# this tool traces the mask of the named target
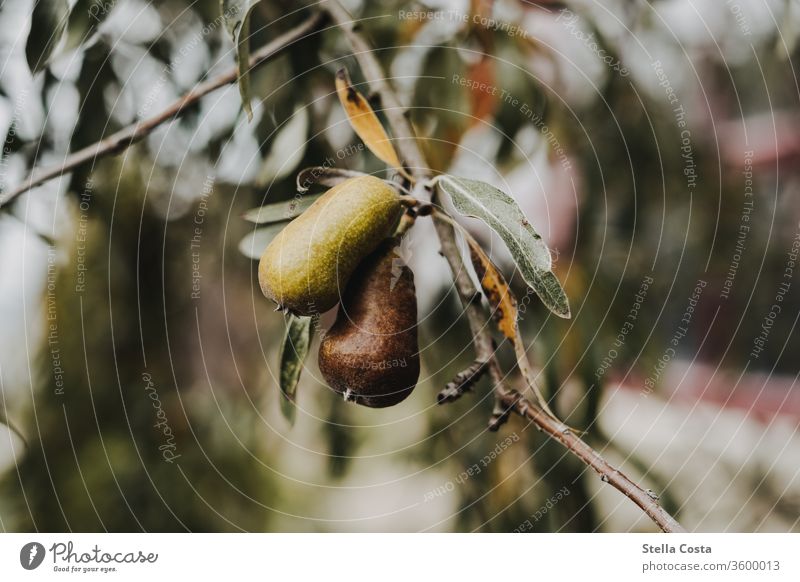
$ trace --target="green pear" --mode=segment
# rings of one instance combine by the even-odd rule
[[[325,312],[338,303],[350,277],[361,261],[385,239],[393,234],[403,210],[397,192],[382,180],[371,176],[362,176],[344,181],[326,192],[300,216],[287,225],[264,251],[259,264],[259,282],[264,295],[297,315],[312,315]]]
[[[318,366],[329,386],[349,401],[373,408],[381,408],[395,405],[405,399],[413,390],[419,378],[420,368],[418,341],[416,296],[413,274],[396,253],[397,240],[387,240],[357,268],[349,283],[334,324],[321,341],[318,357]]]

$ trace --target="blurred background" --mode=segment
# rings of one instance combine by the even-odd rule
[[[327,25],[251,73],[254,120],[247,122],[235,84],[215,91],[132,147],[33,189],[0,211],[0,530],[18,531],[652,531],[655,527],[633,504],[532,427],[515,417],[496,434],[485,429],[493,404],[487,379],[455,403],[437,407],[435,394],[474,358],[465,319],[429,220],[420,218],[403,249],[418,290],[422,374],[414,394],[398,406],[377,411],[346,404],[324,385],[315,363],[316,340],[299,386],[297,421],[291,427],[279,411],[278,351],[286,322],[259,292],[255,261],[272,233],[242,219],[246,209],[294,197],[296,171],[331,159],[336,167],[382,173],[383,165],[360,146],[333,93],[334,72],[347,65],[356,84],[364,80],[341,32]],[[475,221],[464,219],[504,271],[525,308],[520,320],[541,384],[560,416],[606,457],[647,488],[691,531],[800,531],[799,337],[800,123],[797,70],[800,5],[793,0],[540,1],[432,0],[423,2],[347,1],[408,109],[429,162],[435,170],[487,181],[512,194],[553,250],[556,271],[571,300],[572,320],[551,317],[526,290],[504,247]],[[234,67],[233,45],[221,19],[219,0],[72,0],[67,30],[47,68],[32,76],[25,57],[33,0],[3,0],[0,12],[0,129],[5,138],[0,173],[2,193],[20,185],[33,168],[60,163],[66,154],[158,112],[196,85]],[[311,11],[289,1],[264,1],[252,13],[250,45],[254,50],[307,18]],[[497,339],[509,386],[520,385],[511,348]]]

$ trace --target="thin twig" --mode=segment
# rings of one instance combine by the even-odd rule
[[[187,111],[190,106],[209,93],[237,80],[237,69],[235,67],[220,75],[200,84],[159,113],[147,119],[134,123],[95,143],[68,155],[61,164],[35,171],[15,189],[0,195],[0,207],[7,205],[18,196],[33,188],[73,170],[84,164],[118,153],[147,136],[164,123],[179,117]],[[298,26],[281,35],[254,53],[250,58],[249,67],[253,69],[280,54],[295,42],[314,32],[324,22],[324,13],[315,13]]]
[[[537,403],[551,416],[555,416],[548,403],[535,381],[535,375],[530,365],[519,331],[515,326],[515,337],[512,342],[517,360],[517,365],[531,392],[535,395]],[[449,224],[468,244],[478,280],[483,280],[486,269],[483,265],[484,262],[490,262],[478,243],[468,230],[443,211],[438,209],[433,210],[434,217]],[[490,430],[495,431],[507,420],[508,411],[497,412],[502,408],[502,403],[496,402],[493,416],[489,424]],[[509,288],[507,292],[515,307],[517,302]],[[496,347],[493,343],[493,351],[496,351]],[[483,259],[475,254],[483,255]]]
[[[477,381],[486,373],[488,362],[483,360],[476,360],[467,368],[458,373],[445,387],[437,396],[437,403],[442,404],[455,401],[459,398],[466,392],[470,391]]]
[[[510,392],[503,399],[504,404],[522,417],[528,419],[543,431],[566,447],[571,452],[600,475],[602,481],[609,483],[624,494],[647,514],[663,531],[673,533],[685,532],[684,528],[664,509],[656,501],[652,493],[645,491],[618,469],[610,464],[595,450],[572,431],[568,426],[547,414],[541,409],[515,392]]]
[[[463,303],[478,361],[485,361],[495,390],[495,395],[503,404],[506,410],[513,410],[516,414],[533,422],[536,426],[561,443],[574,455],[601,475],[602,480],[609,483],[633,501],[665,532],[680,532],[684,531],[678,522],[670,515],[644,490],[632,481],[618,469],[610,465],[598,452],[572,432],[570,428],[515,392],[505,388],[500,368],[495,358],[493,342],[486,325],[487,317],[478,298],[478,292],[465,266],[457,245],[453,227],[444,220],[436,218],[434,212],[434,222],[441,245],[441,253],[447,260],[453,273],[456,289]],[[356,22],[337,0],[330,0],[324,5],[327,11],[346,36],[370,88],[380,101],[402,160],[420,184],[431,175],[415,137],[412,127],[371,46],[356,30]],[[504,410],[500,410],[495,423],[501,423],[499,416],[508,417]]]
[[[493,410],[488,422],[488,430],[491,432],[497,432],[509,419],[512,412],[514,412],[514,407],[506,405],[506,404],[502,396],[495,392],[495,396]]]

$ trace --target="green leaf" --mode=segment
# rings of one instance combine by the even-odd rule
[[[69,21],[70,9],[67,0],[37,0],[33,10],[31,28],[26,45],[26,57],[30,70],[34,74],[44,69],[54,50],[61,39]]]
[[[281,412],[288,421],[293,424],[295,416],[296,392],[299,379],[311,343],[312,331],[312,317],[301,317],[290,314],[288,318],[286,332],[280,354],[280,372],[279,376],[281,395]]]
[[[268,245],[280,232],[288,222],[305,212],[323,194],[315,194],[266,205],[248,210],[244,213],[243,218],[248,221],[257,224],[265,224],[265,227],[256,229],[244,237],[239,244],[239,251],[249,258],[255,260],[259,259]]]
[[[539,278],[532,281],[527,281],[544,303],[550,311],[563,318],[569,319],[571,315],[568,299],[559,281],[552,271],[540,273]]]
[[[67,38],[63,51],[69,51],[80,46],[85,50],[97,40],[98,28],[118,4],[113,0],[77,0],[72,8],[67,27]]]
[[[301,193],[307,192],[311,186],[316,184],[328,187],[332,187],[348,179],[367,175],[362,172],[328,166],[317,166],[305,168],[298,173],[296,179],[297,191]]]
[[[256,229],[245,236],[239,243],[239,249],[242,254],[251,259],[258,260],[261,256],[268,245],[280,232],[285,227],[285,223],[277,223],[265,227]]]
[[[248,221],[257,224],[270,224],[280,222],[284,222],[293,219],[301,214],[319,198],[322,194],[315,194],[298,198],[296,197],[289,200],[270,204],[248,210],[243,214],[243,218]]]
[[[437,187],[449,195],[457,211],[463,215],[481,219],[493,229],[505,242],[525,281],[530,285],[550,311],[563,318],[570,318],[570,313],[568,299],[556,277],[552,272],[552,261],[549,249],[540,236],[532,227],[517,204],[510,196],[498,189],[484,182],[443,175],[436,179]]]
[[[250,51],[249,47],[250,27],[250,18],[253,7],[261,0],[220,0],[222,17],[236,49],[235,53],[238,70],[238,84],[243,107],[248,116],[248,120],[252,121],[253,117],[250,92],[249,69]]]
[[[29,448],[29,444],[27,440],[20,430],[10,421],[4,411],[0,410],[0,425],[4,425],[22,441],[23,446],[27,449]]]

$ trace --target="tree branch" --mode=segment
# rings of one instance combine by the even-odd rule
[[[629,498],[649,516],[663,531],[674,533],[685,532],[684,528],[665,510],[657,502],[657,497],[641,488],[621,471],[607,462],[601,455],[572,431],[568,426],[547,414],[539,407],[512,391],[503,397],[503,404],[522,417],[528,419],[553,438],[558,441],[583,462],[599,474],[603,481],[609,483]]]
[[[464,306],[471,333],[477,361],[485,362],[498,399],[507,409],[530,421],[564,446],[584,463],[600,474],[604,482],[608,482],[634,502],[665,532],[680,532],[685,531],[676,520],[657,504],[656,500],[619,470],[604,460],[600,454],[571,431],[569,427],[552,417],[516,392],[505,388],[499,366],[495,358],[493,342],[487,328],[487,318],[479,300],[480,295],[464,265],[463,259],[457,245],[453,227],[434,213],[433,217],[442,252],[453,271],[456,288]],[[375,56],[372,48],[356,29],[357,23],[337,0],[328,0],[324,8],[345,34],[370,88],[380,101],[396,142],[396,148],[419,185],[431,175],[406,114]],[[508,416],[501,412],[492,419],[502,422],[497,416]]]
[[[82,165],[120,152],[147,136],[164,123],[179,117],[186,112],[188,108],[208,93],[236,81],[238,68],[234,67],[228,71],[199,85],[159,113],[147,119],[134,123],[95,143],[68,155],[60,165],[34,171],[22,184],[15,189],[0,195],[0,208],[8,204],[17,197],[33,188],[73,170]],[[248,66],[252,69],[270,60],[284,51],[295,42],[310,34],[323,24],[325,13],[315,13],[298,26],[281,35],[254,53],[250,59]]]
[[[484,374],[487,370],[488,362],[480,360],[475,360],[470,366],[456,375],[437,396],[437,403],[442,404],[455,401],[465,393],[471,390],[474,385]]]

